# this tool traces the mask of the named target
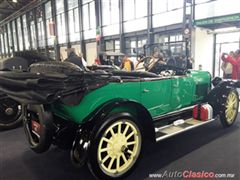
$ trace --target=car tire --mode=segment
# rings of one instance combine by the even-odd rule
[[[141,128],[138,123],[130,114],[126,113],[118,113],[106,119],[102,125],[98,129],[95,134],[94,137],[90,143],[88,159],[87,163],[90,170],[94,176],[100,179],[121,179],[131,173],[136,166],[137,162],[139,161],[142,147],[142,135],[140,130]]]
[[[238,114],[239,104],[239,97],[238,93],[235,89],[231,89],[222,95],[222,97],[223,101],[222,101],[220,109],[220,114],[219,112],[221,124],[224,126],[222,127],[229,127],[233,125],[236,120]]]
[[[53,136],[52,114],[52,113],[44,109],[43,105],[29,105],[27,108],[26,116],[27,116],[23,123],[24,125],[24,130],[31,149],[35,152],[38,153],[42,153],[48,150],[51,144],[52,144]]]
[[[81,69],[81,68],[74,64],[68,62],[52,61],[48,61],[44,62],[41,62],[33,64],[30,67],[30,72],[37,73],[46,74],[51,73],[49,74],[55,73],[66,74],[70,74],[83,71]]]
[[[36,51],[29,50],[31,51],[22,51],[16,52],[15,51],[14,56],[23,58],[27,60],[29,64],[29,65],[33,63],[44,61],[48,61],[52,59]]]
[[[21,125],[22,123],[21,109],[21,105],[19,103],[12,99],[7,97],[4,97],[0,98],[0,130],[6,130],[13,129]]]

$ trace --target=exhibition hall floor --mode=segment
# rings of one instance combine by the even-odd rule
[[[177,172],[183,173],[184,172],[189,175],[190,171],[195,172],[212,172],[216,174],[235,174],[235,177],[230,179],[240,179],[240,117],[232,128],[224,129],[218,121],[211,123],[206,126],[199,128],[171,138],[157,144],[150,144],[144,152],[140,162],[132,174],[126,179],[152,179],[153,176],[165,175],[165,179],[172,179],[166,177]],[[69,152],[53,147],[47,152],[43,154],[36,154],[29,149],[25,137],[22,127],[17,129],[8,131],[0,132],[0,180],[83,180],[89,180],[94,179],[93,177],[86,167],[79,169],[75,169],[71,164],[69,157]]]

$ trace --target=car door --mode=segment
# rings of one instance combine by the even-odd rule
[[[169,112],[171,109],[171,78],[169,75],[169,77],[149,78],[143,78],[141,81],[140,90],[141,88],[141,102],[148,110],[152,116],[153,117]]]
[[[194,82],[192,77],[188,74],[184,75],[176,76],[172,76],[171,81],[172,96],[171,97],[171,105],[172,111],[191,105],[194,94]]]

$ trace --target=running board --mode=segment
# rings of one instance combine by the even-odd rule
[[[192,119],[182,120],[178,120],[176,121],[172,124],[165,126],[157,128],[155,128],[155,130],[156,140],[157,142],[168,138],[184,132],[201,126],[210,123],[217,119],[211,119],[206,121],[202,121],[191,118]]]

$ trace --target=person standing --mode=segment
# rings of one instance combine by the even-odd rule
[[[70,48],[67,50],[68,56],[68,58],[64,61],[72,63],[78,66],[82,69],[84,70],[86,69],[83,62],[82,57],[79,57],[76,53],[74,48]]]
[[[131,71],[134,70],[134,65],[132,61],[126,56],[128,55],[125,55],[123,59],[123,61],[120,67],[122,69],[127,71]]]
[[[221,66],[221,70],[222,68],[224,75],[223,73],[223,78],[226,79],[231,79],[232,78],[233,66],[230,62],[223,61]],[[232,50],[229,54],[229,57],[230,55],[233,59],[234,57],[234,53]]]
[[[240,59],[239,55],[234,57],[231,55],[229,55],[225,53],[223,53],[221,59],[222,59],[224,63],[228,63],[227,62],[231,64],[232,66],[232,73],[231,77],[233,80],[237,80],[238,78],[239,71]],[[238,62],[239,60],[239,64]],[[236,52],[237,54],[237,51]]]
[[[240,49],[236,50],[234,54],[237,62],[238,70],[238,80],[240,80]]]

